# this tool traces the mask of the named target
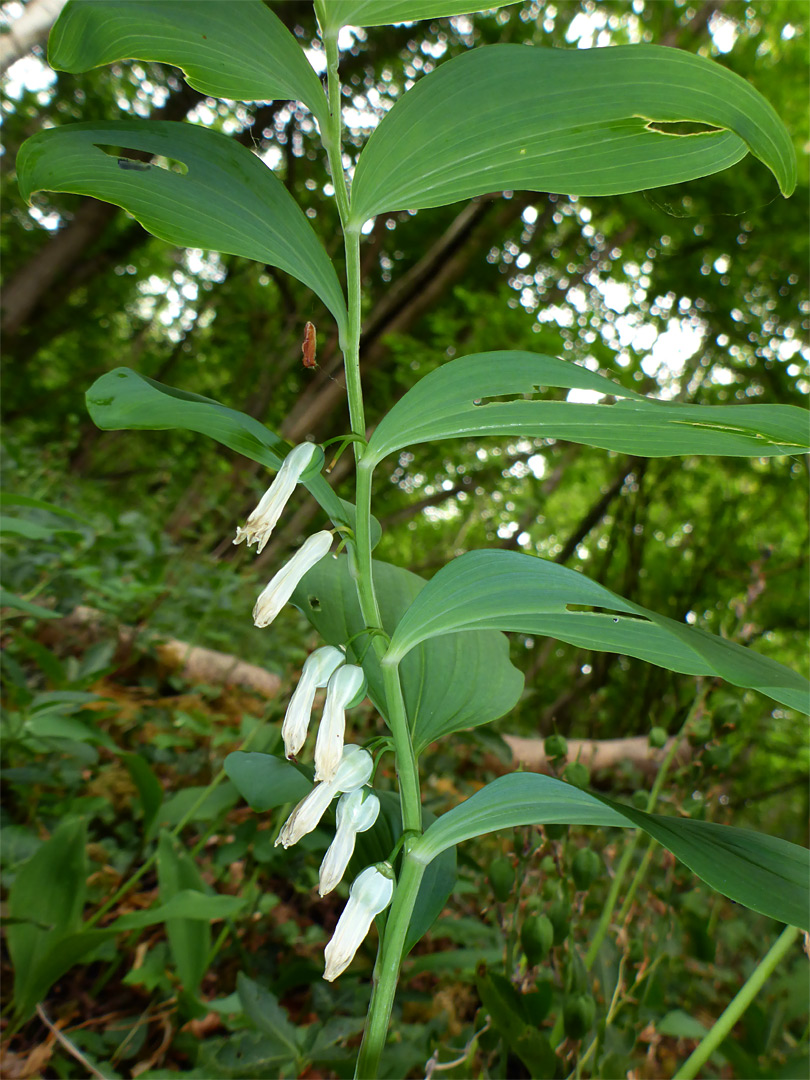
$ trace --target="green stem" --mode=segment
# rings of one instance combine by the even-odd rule
[[[356,511],[354,537],[349,546],[349,560],[364,624],[367,629],[384,631],[374,586],[371,552],[371,487],[373,466],[367,456],[365,442],[366,428],[359,360],[362,307],[362,292],[359,226],[350,224],[348,191],[342,160],[341,99],[337,37],[324,34],[327,63],[327,86],[330,113],[328,131],[323,134],[345,240],[348,319],[342,344],[351,430],[357,438],[354,442],[356,466]],[[407,932],[425,866],[407,854],[422,828],[419,776],[397,665],[382,664],[389,727],[392,731],[401,801],[403,831],[415,834],[405,841],[402,867],[375,967],[369,1012],[357,1066],[357,1077],[376,1077],[389,1023]],[[388,648],[383,634],[374,633],[370,643],[380,661]]]
[[[769,977],[797,939],[800,932],[796,927],[788,926],[783,932],[731,1002],[687,1060],[674,1075],[673,1080],[693,1080],[712,1054],[726,1037],[762,988]]]
[[[355,1079],[379,1076],[379,1064],[387,1033],[409,924],[424,872],[425,864],[405,854],[374,972],[368,1018],[355,1070]]]

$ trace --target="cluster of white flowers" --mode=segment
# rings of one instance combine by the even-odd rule
[[[291,846],[314,829],[336,795],[340,795],[336,811],[337,833],[320,866],[319,892],[322,897],[335,888],[342,879],[354,850],[357,834],[371,828],[379,814],[379,800],[368,785],[374,765],[371,755],[359,745],[344,745],[346,709],[357,705],[365,698],[367,683],[362,667],[347,663],[344,651],[328,645],[313,652],[305,662],[299,682],[289,702],[282,727],[286,758],[292,759],[301,751],[307,736],[316,690],[326,688],[326,699],[315,747],[315,786],[295,808],[276,838],[276,845]],[[370,928],[372,920],[390,904],[393,893],[393,872],[387,862],[366,868],[352,883],[349,900],[325,952],[325,980],[332,981],[345,970]],[[323,452],[312,443],[297,445],[284,461],[273,482],[243,527],[237,528],[235,543],[255,544],[261,553],[297,483],[321,468]],[[330,551],[332,532],[322,531],[310,536],[287,564],[271,580],[260,595],[252,612],[256,627],[268,626],[288,601],[303,576]]]

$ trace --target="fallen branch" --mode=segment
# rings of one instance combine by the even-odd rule
[[[274,698],[280,693],[282,680],[278,676],[229,654],[127,626],[113,626],[105,614],[93,608],[79,605],[69,616],[42,626],[40,634],[43,639],[63,641],[72,637],[85,646],[116,633],[118,640],[117,660],[123,660],[136,647],[152,649],[162,665],[190,682],[242,687],[267,698]]]

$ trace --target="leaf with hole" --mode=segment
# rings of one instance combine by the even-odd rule
[[[548,776],[516,773],[498,778],[437,819],[411,849],[413,857],[426,864],[449,847],[463,841],[496,830],[534,824],[558,823],[640,828],[652,836],[714,889],[751,909],[792,925],[810,929],[810,851],[787,841],[748,830],[694,820],[649,814]]]
[[[796,185],[796,159],[790,136],[772,107],[747,81],[713,61],[672,48],[653,45],[633,45],[583,50],[500,44],[473,49],[442,64],[401,97],[378,125],[361,153],[352,186],[351,225],[359,229],[366,220],[382,212],[440,206],[492,191],[517,190],[600,196],[638,191],[697,178],[724,170],[751,152],[773,172],[785,197]],[[655,129],[654,125],[684,121],[713,128],[685,135]]]
[[[398,664],[416,647],[434,637],[461,631],[502,630],[553,637],[583,648],[629,655],[680,673],[721,677],[736,686],[754,689],[800,712],[810,712],[810,686],[802,676],[754,650],[661,615],[625,599],[582,574],[539,557],[501,550],[470,551],[444,566],[422,590],[398,622],[385,661]]]
[[[74,73],[128,59],[164,62],[182,69],[189,85],[205,95],[241,101],[300,100],[316,115],[322,127],[328,122],[328,105],[321,84],[298,42],[271,9],[259,0],[219,3],[208,0],[107,0],[102,4],[85,0],[70,0],[55,23],[48,40],[48,61],[54,69]]]
[[[407,446],[448,438],[511,435],[560,439],[644,457],[684,455],[776,456],[810,452],[810,428],[807,411],[796,406],[757,404],[703,406],[654,401],[569,361],[527,352],[501,351],[465,356],[447,363],[422,378],[396,402],[371,435],[368,456],[373,465],[389,454]],[[607,398],[612,404],[538,399],[551,388],[578,390]]]
[[[276,175],[252,152],[221,133],[186,123],[167,121],[129,120],[71,124],[39,132],[22,145],[17,158],[18,187],[27,202],[36,191],[58,191],[90,196],[117,205],[133,215],[148,232],[179,247],[196,247],[237,255],[282,268],[317,294],[334,316],[341,331],[346,327],[346,307],[335,269],[305,215]],[[145,168],[132,168],[133,151],[165,163],[138,162]]]

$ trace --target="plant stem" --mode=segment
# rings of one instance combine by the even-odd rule
[[[392,1009],[409,923],[426,865],[405,854],[375,968],[367,1022],[355,1070],[355,1078],[372,1078],[379,1075],[379,1062],[384,1046]]]
[[[324,34],[327,63],[327,85],[330,114],[329,130],[324,136],[345,242],[348,315],[345,339],[341,340],[351,429],[358,438],[354,442],[356,473],[356,510],[354,536],[349,546],[350,569],[355,582],[361,612],[366,629],[384,630],[374,585],[371,552],[371,488],[373,467],[366,454],[365,440],[366,428],[359,358],[362,306],[359,226],[349,224],[349,194],[342,163],[341,100],[337,38]],[[400,873],[375,966],[368,1017],[355,1073],[360,1077],[376,1077],[387,1033],[407,932],[425,866],[408,854],[415,837],[405,839]],[[421,834],[421,801],[418,771],[397,665],[382,663],[388,722],[393,738],[401,804],[403,831]],[[387,647],[382,635],[373,634],[371,644],[381,662]]]
[[[772,947],[722,1014],[686,1061],[674,1075],[673,1080],[693,1080],[711,1055],[729,1033],[762,988],[769,977],[796,940],[800,932],[796,927],[787,926]]]

